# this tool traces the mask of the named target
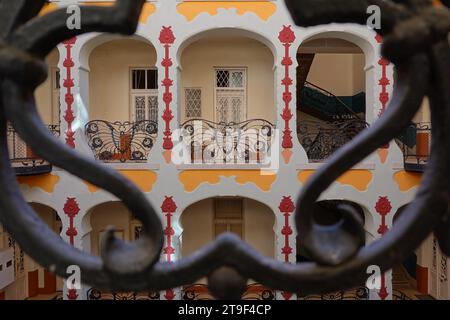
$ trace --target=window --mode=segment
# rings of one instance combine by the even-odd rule
[[[157,71],[158,70],[154,69],[140,68],[142,69],[133,69],[132,72],[132,90],[137,90],[158,89],[158,80]]]
[[[201,89],[195,88],[185,88],[185,112],[186,118],[200,118],[202,113],[201,110],[202,102],[201,104],[202,94]]]
[[[223,198],[219,199],[214,199],[214,232],[216,237],[223,233],[227,232],[231,232],[237,235],[242,238],[243,236],[243,199],[227,198]]]
[[[54,75],[53,80],[53,89],[56,90],[60,90],[60,70],[57,68],[55,68],[53,74]]]
[[[246,117],[247,100],[246,91],[246,73],[247,75],[246,69],[240,68],[217,68],[215,71],[215,92],[216,114],[216,122],[232,123],[230,122],[237,123],[244,121]]]
[[[12,265],[12,260],[8,261],[6,264],[6,268],[10,268]]]
[[[148,120],[155,122],[158,122],[158,74],[157,69],[147,68],[133,68],[131,71],[131,118],[136,122]]]

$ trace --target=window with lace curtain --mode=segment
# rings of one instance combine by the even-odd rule
[[[188,118],[201,118],[202,114],[202,90],[199,88],[185,88],[185,117]]]
[[[246,120],[247,98],[247,94],[246,90],[247,84],[247,73],[245,68],[215,68],[215,96],[216,122],[232,123],[230,122],[238,123]]]
[[[153,68],[132,68],[130,76],[131,80],[131,116],[132,120],[137,122],[147,120],[157,122],[158,118],[158,76],[157,69]]]

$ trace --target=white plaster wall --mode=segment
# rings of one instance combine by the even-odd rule
[[[325,89],[337,96],[352,96],[361,92],[365,92],[365,73],[364,71],[365,59],[363,54],[324,53],[320,53],[315,55],[307,80],[315,85]]]

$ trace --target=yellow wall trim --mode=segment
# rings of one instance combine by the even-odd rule
[[[368,170],[350,170],[345,173],[337,179],[337,182],[343,185],[349,185],[353,187],[359,191],[366,191],[368,188],[373,178],[372,172]],[[305,183],[315,172],[315,170],[305,170],[298,173],[298,178],[300,182]]]
[[[277,5],[269,1],[253,2],[255,1],[241,1],[237,2],[233,1],[208,2],[198,1],[190,1],[188,2],[184,2],[177,5],[177,11],[186,18],[189,22],[195,19],[200,13],[207,13],[213,16],[218,14],[218,8],[229,9],[236,9],[238,15],[243,15],[248,12],[255,13],[258,17],[264,21],[266,21],[277,11]]]
[[[236,182],[237,183],[243,185],[249,183],[253,183],[260,189],[263,191],[270,191],[271,188],[277,177],[276,172],[263,172],[260,170],[187,170],[180,173],[179,178],[180,182],[184,185],[185,192],[191,192],[198,188],[201,184],[206,183],[213,185],[220,184],[220,177],[234,177]]]
[[[422,175],[421,173],[417,173],[409,172],[402,170],[403,171],[396,172],[394,175],[394,179],[398,186],[400,191],[407,191],[417,186],[421,183]]]
[[[142,11],[139,20],[140,23],[145,24],[150,16],[156,12],[156,6],[153,4],[149,3],[145,3]],[[40,15],[44,15],[57,9],[58,9],[58,5],[54,3],[50,3],[50,4],[45,5],[39,14]],[[103,1],[105,2],[83,3],[82,4],[82,5],[93,6],[110,6],[114,5],[114,2],[109,1]]]
[[[58,175],[50,174],[44,174],[46,175],[26,176],[18,176],[17,179],[19,184],[22,185],[26,185],[31,188],[35,187],[40,189],[48,193],[52,193],[60,180],[60,178]]]
[[[151,192],[154,185],[158,178],[156,173],[152,171],[148,170],[118,170],[122,175],[126,177],[134,183],[144,192]],[[99,188],[85,181],[86,186],[87,185],[89,192],[94,193],[99,191]]]
[[[58,9],[58,5],[54,3],[50,3],[45,5],[44,6],[40,12],[39,15],[41,16],[53,11],[56,11],[54,10]]]

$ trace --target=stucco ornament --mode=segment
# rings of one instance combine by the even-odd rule
[[[379,121],[335,153],[316,175],[309,179],[296,204],[295,220],[301,244],[316,262],[290,265],[264,257],[236,236],[225,234],[193,256],[171,263],[159,262],[164,236],[160,218],[138,187],[117,172],[80,155],[51,135],[42,123],[37,113],[33,92],[48,77],[44,58],[58,43],[86,32],[111,32],[131,35],[135,32],[145,0],[118,0],[113,7],[82,6],[83,23],[81,30],[66,28],[66,10],[62,9],[36,17],[45,4],[45,0],[0,0],[0,70],[1,74],[0,127],[0,222],[34,260],[62,277],[66,277],[67,266],[74,265],[80,266],[82,281],[97,288],[118,291],[161,291],[193,283],[198,279],[208,277],[211,290],[218,298],[240,298],[248,278],[272,288],[286,292],[323,293],[360,285],[367,278],[366,267],[377,264],[383,272],[398,264],[434,230],[444,252],[450,254],[450,218],[448,214],[450,146],[450,50],[447,38],[450,27],[450,13],[448,6],[434,7],[431,0],[377,1],[351,0],[293,0],[287,1],[297,23],[303,27],[334,22],[365,24],[367,5],[378,4],[382,11],[382,29],[378,32],[384,37],[383,54],[397,66],[398,80],[390,104]],[[312,214],[314,203],[325,189],[347,170],[400,133],[417,111],[424,96],[430,97],[433,127],[432,155],[422,185],[413,204],[408,207],[392,230],[370,246],[362,247],[362,227],[351,208],[344,206],[338,208],[343,219],[335,225],[324,228],[315,223]],[[126,243],[115,238],[112,231],[107,232],[100,257],[81,252],[55,235],[38,217],[22,196],[9,160],[6,135],[6,121],[10,122],[23,139],[40,157],[119,198],[142,223],[144,232],[135,243]],[[163,35],[162,40],[170,43],[174,38]]]

